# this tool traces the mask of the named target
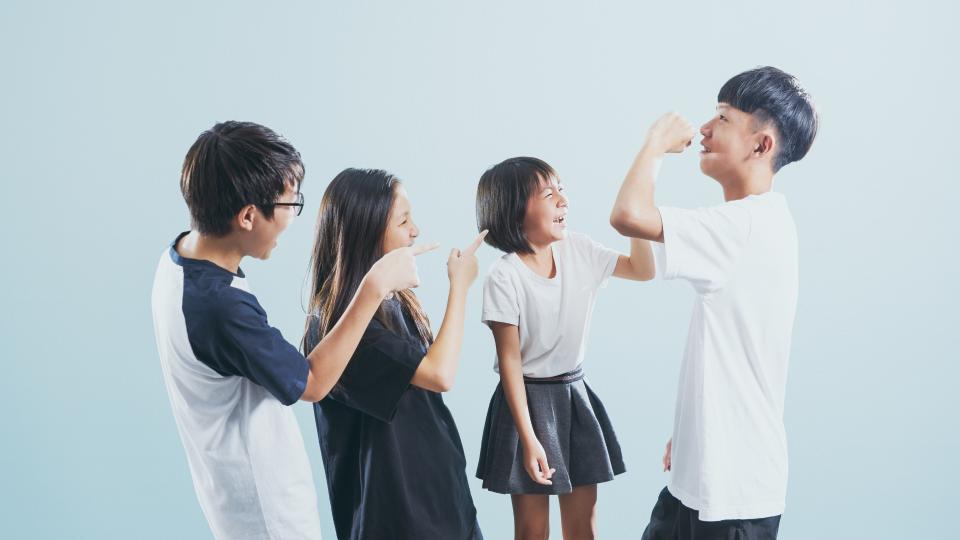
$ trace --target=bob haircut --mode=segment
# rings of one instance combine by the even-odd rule
[[[523,226],[528,198],[536,193],[541,184],[557,176],[555,170],[543,160],[531,157],[513,157],[493,166],[481,176],[477,189],[476,210],[478,230],[489,230],[484,242],[506,253],[532,253],[533,249],[523,231]]]

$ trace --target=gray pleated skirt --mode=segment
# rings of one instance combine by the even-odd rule
[[[508,494],[536,494],[557,495],[571,492],[573,487],[607,482],[625,471],[621,449],[603,404],[584,379],[582,369],[578,368],[572,372],[546,379],[524,378],[528,406],[533,428],[537,438],[545,450],[549,466],[555,469],[551,485],[539,485],[530,478],[523,465],[523,449],[502,386],[498,384],[491,399],[485,423],[476,477],[483,480],[482,487],[493,492]]]

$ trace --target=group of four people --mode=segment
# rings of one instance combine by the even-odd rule
[[[595,537],[597,485],[625,471],[621,448],[602,402],[583,376],[586,341],[596,294],[611,276],[630,280],[681,279],[691,282],[697,296],[680,374],[674,430],[663,460],[671,475],[641,536],[645,539],[775,538],[784,507],[787,466],[782,404],[797,290],[797,235],[785,198],[771,190],[776,171],[808,153],[819,123],[812,101],[794,77],[768,66],[738,74],[720,89],[716,115],[702,126],[701,170],[721,184],[726,203],[694,210],[654,206],[654,183],[663,156],[689,147],[696,131],[684,118],[670,113],[656,121],[622,184],[609,223],[631,242],[628,256],[566,229],[568,202],[560,176],[547,162],[531,157],[510,158],[488,169],[479,180],[476,205],[479,236],[464,250],[453,249],[448,257],[449,293],[445,315],[435,333],[412,289],[419,285],[415,257],[437,246],[415,244],[419,234],[408,195],[398,178],[380,169],[347,169],[332,179],[321,202],[312,257],[308,313],[301,351],[271,326],[239,266],[244,257],[268,258],[280,234],[302,210],[303,163],[292,145],[269,129],[253,123],[223,122],[200,135],[186,155],[180,184],[193,224],[162,253],[151,294],[155,330],[165,382],[200,504],[216,538],[315,539],[321,537],[315,489],[301,434],[289,404],[312,401],[337,536],[344,539],[482,539],[465,471],[467,464],[456,424],[441,395],[452,387],[459,361],[468,291],[478,272],[475,252],[484,241],[505,253],[491,268],[484,282],[482,318],[494,335],[499,382],[489,403],[476,474],[488,491],[512,495],[516,538],[546,538],[550,494],[559,496],[564,539]]]

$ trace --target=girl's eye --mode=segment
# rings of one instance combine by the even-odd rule
[[[552,192],[546,194],[545,198],[551,198],[553,196]]]

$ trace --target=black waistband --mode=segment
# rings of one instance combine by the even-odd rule
[[[537,378],[524,376],[524,380],[525,384],[566,384],[578,381],[584,378],[584,374],[581,367],[577,367],[577,368],[569,372],[560,375],[543,378]]]

